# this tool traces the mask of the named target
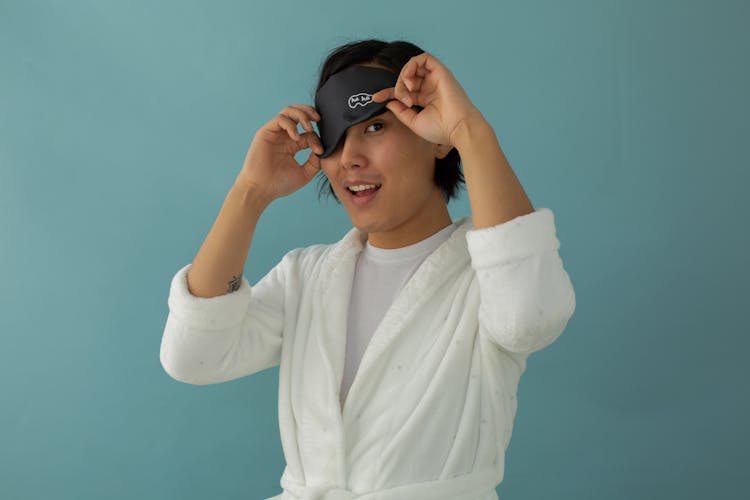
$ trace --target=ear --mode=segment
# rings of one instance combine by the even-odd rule
[[[445,158],[446,155],[454,148],[450,145],[436,144],[434,146],[434,153],[436,157],[436,158],[441,159]]]

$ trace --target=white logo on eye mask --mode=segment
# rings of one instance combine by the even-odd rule
[[[348,103],[349,107],[353,109],[359,106],[365,106],[372,101],[372,94],[364,93],[361,93],[352,95],[348,99]]]

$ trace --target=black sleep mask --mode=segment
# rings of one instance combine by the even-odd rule
[[[376,103],[372,101],[372,94],[385,88],[394,87],[399,76],[392,72],[381,68],[360,66],[351,66],[330,77],[315,95],[315,107],[322,119],[316,123],[320,133],[320,137],[324,150],[323,154],[315,154],[320,158],[324,158],[332,154],[345,134],[347,128],[389,110],[385,105],[393,98],[383,102]]]

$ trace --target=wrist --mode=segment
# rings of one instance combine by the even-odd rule
[[[229,196],[235,197],[242,205],[251,210],[261,212],[267,208],[274,199],[257,186],[251,183],[238,183],[240,182],[234,184],[230,190]]]
[[[451,143],[458,151],[460,155],[469,148],[472,142],[485,137],[490,133],[494,138],[494,131],[489,123],[485,119],[479,110],[476,110],[458,123],[451,136]]]

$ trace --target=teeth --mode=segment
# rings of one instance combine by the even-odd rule
[[[380,185],[370,184],[365,184],[367,185],[363,185],[349,186],[348,189],[355,192],[377,187],[380,187]]]

